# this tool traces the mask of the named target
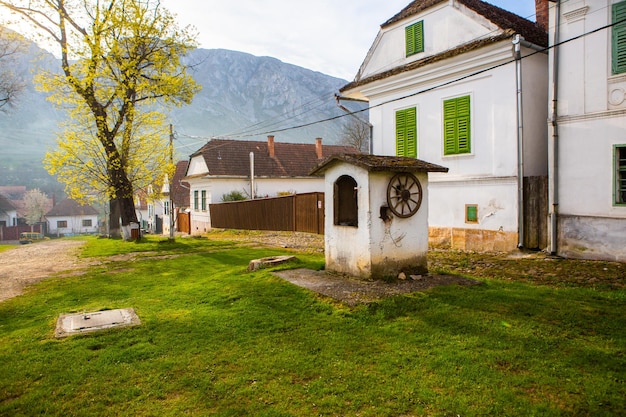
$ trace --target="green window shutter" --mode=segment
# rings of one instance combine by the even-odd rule
[[[612,68],[613,74],[618,74],[626,72],[626,1],[622,1],[622,2],[614,4],[612,8],[612,21],[614,25],[612,29]]]
[[[406,48],[406,55],[407,57],[414,54],[425,51],[424,50],[423,21],[420,21],[405,28]]]
[[[406,142],[405,144],[406,137],[405,133],[406,115],[405,111],[401,110],[396,112],[396,156],[404,156],[405,152]]]
[[[417,135],[416,112],[416,107],[396,111],[396,155],[398,156],[417,157]]]
[[[444,155],[451,155],[471,152],[471,104],[469,96],[463,96],[455,99],[445,100],[443,105],[444,121]]]

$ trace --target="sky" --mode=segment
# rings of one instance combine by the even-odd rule
[[[196,29],[200,47],[209,49],[220,48],[245,52],[258,56],[270,56],[285,62],[347,80],[352,80],[364,59],[378,32],[380,25],[408,5],[411,0],[161,0],[161,5],[174,13],[180,26],[193,25]],[[534,21],[535,0],[486,0],[490,3]]]

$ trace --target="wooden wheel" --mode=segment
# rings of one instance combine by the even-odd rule
[[[388,206],[392,213],[401,218],[407,218],[415,214],[421,206],[422,198],[422,188],[418,179],[412,173],[398,173],[393,176],[388,185],[387,194],[387,200]]]

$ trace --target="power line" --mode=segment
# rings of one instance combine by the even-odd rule
[[[517,60],[513,58],[507,61],[469,74],[407,95],[385,101],[373,106],[332,117],[285,128],[257,133],[254,135],[242,135],[238,137],[249,137],[253,136],[264,135],[298,129],[339,119],[351,115],[362,113],[381,106],[406,99],[450,85],[476,76],[513,63]],[[540,49],[521,57],[520,59],[525,59],[540,53],[546,52],[554,48],[596,33],[622,23],[626,22],[626,18],[625,19],[606,25],[550,46]]]

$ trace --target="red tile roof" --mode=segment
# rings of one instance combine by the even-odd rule
[[[176,170],[173,179],[173,193],[172,198],[174,202],[175,207],[181,208],[182,207],[190,207],[190,197],[189,192],[190,186],[188,182],[182,181],[186,174],[188,166],[188,161],[178,161],[176,165]]]
[[[254,164],[255,176],[268,178],[307,177],[310,171],[320,160],[317,155],[316,144],[309,144],[274,142],[274,157],[270,156],[268,142],[254,141],[230,140],[215,139],[211,141],[191,156],[202,155],[208,168],[210,176],[229,176],[246,177],[250,175],[250,152],[254,152]],[[352,153],[358,152],[355,148],[347,146],[327,145],[322,145],[322,158],[337,154]]]
[[[51,209],[45,216],[68,216],[91,215],[98,215],[98,212],[91,206],[86,205],[82,205],[75,201],[69,199],[65,199]]]

